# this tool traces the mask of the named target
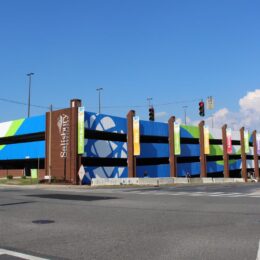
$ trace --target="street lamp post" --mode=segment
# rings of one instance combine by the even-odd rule
[[[186,126],[187,123],[187,110],[188,106],[183,106],[184,112],[184,122]]]
[[[102,88],[97,88],[96,90],[98,91],[99,95],[99,115],[101,112],[101,91],[104,89]]]
[[[28,101],[28,119],[30,116],[30,106],[31,92],[31,76],[35,74],[33,73],[28,73],[27,75],[29,78],[29,86]]]
[[[149,97],[147,98],[148,104],[149,109],[151,106],[152,97]]]

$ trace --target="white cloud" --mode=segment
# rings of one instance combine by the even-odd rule
[[[155,117],[156,119],[161,118],[163,118],[167,116],[168,114],[169,113],[162,111],[164,112],[159,112],[155,113]]]
[[[213,118],[214,116],[214,127],[221,128],[224,124],[228,124],[228,126],[233,128],[237,130],[243,126],[248,129],[252,130],[256,129],[260,130],[260,89],[256,89],[255,91],[249,92],[243,97],[239,100],[239,104],[240,108],[238,112],[234,112],[230,111],[226,108],[223,108],[214,113]],[[212,118],[205,119],[206,124],[211,125]]]
[[[192,122],[191,118],[187,116],[186,117],[186,123],[187,125],[191,125],[195,123],[193,122]],[[180,118],[176,118],[176,120],[175,121],[180,124],[185,124],[184,120]]]
[[[260,105],[259,107],[260,101],[260,89],[256,89],[256,90],[252,92],[248,92],[247,95],[240,99],[239,102],[240,108],[242,112],[252,111],[253,112],[258,112],[260,115]]]
[[[182,119],[180,118],[176,118],[176,122],[180,124],[182,124]]]

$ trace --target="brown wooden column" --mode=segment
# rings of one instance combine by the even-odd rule
[[[79,184],[80,180],[78,174],[79,169],[81,164],[81,155],[78,154],[78,109],[81,105],[81,100],[77,99],[74,99],[70,101],[71,113],[71,138],[72,142],[71,149],[71,157],[72,163],[70,164],[71,168],[70,173],[71,173],[70,178],[73,184]]]
[[[170,173],[170,177],[177,177],[176,157],[174,151],[175,151],[174,136],[174,126],[175,118],[173,115],[168,121],[169,137],[168,135],[169,147],[169,155]]]
[[[200,176],[201,178],[206,177],[207,177],[207,165],[205,152],[204,143],[204,128],[205,122],[203,121],[201,121],[199,125],[199,134],[200,152]]]
[[[130,110],[127,115],[127,157],[128,173],[128,177],[131,178],[136,177],[136,159],[134,155],[134,151],[133,132],[133,117],[135,116],[135,112],[134,110]]]
[[[244,128],[243,126],[240,130],[240,139],[241,149],[241,153],[242,169],[242,177],[246,182],[247,180],[247,163],[245,150],[244,133]]]
[[[254,130],[252,134],[253,138],[253,142],[254,158],[254,167],[255,177],[259,182],[259,157],[257,151],[257,144],[256,133],[257,135],[256,129],[255,132]]]
[[[224,168],[224,178],[228,178],[230,177],[229,172],[229,156],[227,152],[227,134],[226,136],[227,125],[225,124],[222,128],[222,138],[223,152]]]
[[[81,160],[79,155],[77,154],[78,136],[78,108],[81,104],[81,100],[75,99],[71,101],[71,107],[46,113],[46,155],[45,163],[46,175],[48,175],[53,179],[69,182],[74,184],[78,184],[78,171],[80,166],[79,161]]]

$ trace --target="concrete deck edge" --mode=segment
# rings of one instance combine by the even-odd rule
[[[169,177],[167,178],[110,178],[112,179],[106,178],[94,178],[92,179],[91,186],[95,187],[100,186],[120,186],[125,185],[156,186],[165,185],[176,184],[201,184],[206,183],[204,184],[217,183],[228,183],[245,182],[244,179],[240,178],[187,178],[175,177],[173,178]]]

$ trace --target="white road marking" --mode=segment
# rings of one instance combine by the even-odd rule
[[[247,196],[247,194],[237,193],[226,193],[225,196],[228,197],[242,197]]]
[[[259,239],[259,243],[258,250],[256,260],[260,260],[260,241]]]
[[[28,260],[49,260],[49,259],[37,257],[26,254],[21,253],[14,251],[7,250],[3,249],[0,248],[0,256],[3,255],[7,255],[16,257]]]
[[[175,196],[179,196],[183,195],[186,196],[191,194],[188,192],[177,192],[173,193],[168,193]]]
[[[212,197],[219,196],[223,196],[226,194],[222,192],[216,192],[212,193],[210,192],[206,195],[209,196],[214,196]]]
[[[260,191],[248,193],[228,192],[223,192],[199,191],[177,191],[171,190],[173,191],[153,190],[145,190],[141,191],[131,190],[128,191],[127,192],[128,194],[145,195],[151,195],[172,196],[181,196],[202,197],[217,197],[236,198],[240,197],[255,198],[259,198],[260,196]],[[121,190],[116,190],[118,191],[111,191],[111,193],[125,194],[126,192]]]
[[[260,192],[252,192],[248,194],[250,195],[248,196],[257,196],[255,197],[259,196],[258,197],[260,196]]]
[[[205,192],[194,192],[189,195],[191,196],[195,196],[193,197],[200,196],[207,196],[207,193]]]

